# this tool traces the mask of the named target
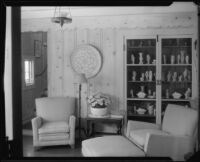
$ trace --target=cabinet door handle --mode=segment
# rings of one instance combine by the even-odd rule
[[[156,80],[156,84],[159,85],[161,85],[161,80]]]

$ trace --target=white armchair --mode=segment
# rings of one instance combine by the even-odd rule
[[[182,106],[171,104],[169,104],[166,109],[164,116],[163,121],[161,126],[151,123],[135,121],[128,121],[127,130],[126,136],[145,152],[146,156],[157,157],[171,157],[174,161],[184,160],[184,155],[190,152],[194,152],[195,144],[197,138],[197,134],[198,112],[195,110],[190,108],[186,108]]]
[[[74,115],[75,113],[75,98],[69,97],[46,97],[44,98],[38,98],[35,100],[36,106],[36,117],[32,119],[33,139],[33,144],[36,151],[40,146],[60,145],[65,145],[69,144],[73,149],[75,145],[75,121],[76,119]]]

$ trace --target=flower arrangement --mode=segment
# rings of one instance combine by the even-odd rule
[[[92,95],[87,98],[87,100],[90,106],[94,108],[106,108],[110,103],[111,105],[111,102],[110,97],[109,97],[106,95],[101,93],[97,93],[97,94]]]

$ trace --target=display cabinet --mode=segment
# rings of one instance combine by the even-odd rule
[[[182,37],[184,38],[172,38],[168,37],[170,38],[161,38],[161,68],[162,72],[161,73],[161,78],[162,84],[161,83],[162,92],[161,97],[162,117],[163,115],[167,104],[172,103],[181,105],[190,106],[190,99],[192,96],[192,63],[192,38]]]
[[[125,40],[125,64],[126,74],[125,78],[126,96],[127,120],[134,120],[161,123],[162,117],[166,108],[167,104],[172,103],[188,106],[189,108],[189,102],[192,95],[192,37],[173,37],[151,36],[146,37],[137,37],[131,38],[127,37]]]

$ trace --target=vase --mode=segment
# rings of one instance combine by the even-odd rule
[[[91,111],[91,114],[95,116],[103,116],[107,115],[108,111],[107,113],[107,107],[103,108],[98,108],[90,107]]]

